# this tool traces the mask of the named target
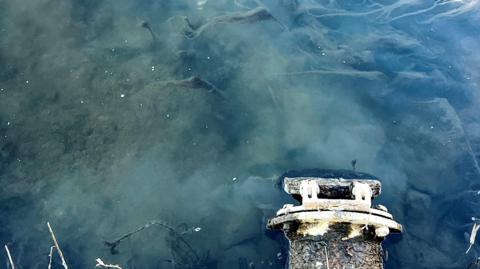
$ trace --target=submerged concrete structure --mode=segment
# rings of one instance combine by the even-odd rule
[[[300,203],[299,205],[287,204],[277,212],[275,217],[268,221],[267,228],[282,230],[290,241],[289,252],[289,269],[383,269],[383,254],[381,243],[385,237],[391,233],[398,233],[402,232],[402,226],[395,221],[385,206],[379,205],[372,209],[372,200],[381,193],[381,184],[379,180],[369,176],[362,178],[366,174],[349,171],[341,171],[329,170],[314,176],[305,176],[283,177],[283,189]]]

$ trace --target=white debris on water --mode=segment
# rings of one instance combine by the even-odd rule
[[[125,94],[121,94],[120,97],[123,98],[125,97]]]
[[[470,250],[471,248],[475,243],[476,236],[478,231],[480,227],[477,223],[474,223],[472,230],[470,234],[469,242],[469,246],[465,253],[466,255]]]
[[[207,0],[200,0],[196,2],[197,8],[199,10],[203,10],[204,5],[209,1]]]
[[[195,232],[200,232],[201,231],[201,227],[197,227],[195,228],[194,229]]]

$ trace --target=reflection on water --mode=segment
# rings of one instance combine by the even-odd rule
[[[0,243],[8,243],[16,264],[25,268],[46,268],[50,243],[46,220],[52,222],[71,268],[92,268],[96,257],[131,268],[179,268],[187,261],[204,261],[208,268],[281,268],[285,261],[286,244],[281,234],[265,231],[265,220],[289,198],[276,187],[275,179],[287,169],[320,168],[348,168],[355,158],[357,168],[382,178],[384,192],[380,199],[407,229],[401,239],[387,240],[388,268],[464,268],[480,254],[476,245],[466,254],[470,230],[479,215],[478,208],[480,135],[478,82],[480,65],[479,4],[476,0],[421,1],[417,0],[344,1],[246,0],[189,1],[169,0],[116,1],[0,0]],[[200,230],[182,235],[199,254],[194,260],[168,228],[149,228],[124,240],[115,255],[103,244],[152,221],[160,221],[180,231]]]

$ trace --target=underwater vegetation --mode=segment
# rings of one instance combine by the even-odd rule
[[[0,243],[8,247],[12,263],[5,254],[5,261],[19,268],[47,268],[52,245],[46,223],[53,223],[62,252],[71,268],[117,265],[122,268],[283,268],[287,243],[281,234],[265,230],[266,219],[285,203],[293,203],[278,187],[278,178],[287,171],[313,168],[342,169],[354,167],[355,171],[371,173],[382,180],[382,201],[406,228],[403,236],[384,242],[388,257],[385,268],[476,268],[480,254],[478,244],[470,240],[480,217],[480,170],[479,73],[480,63],[479,2],[474,0],[367,0],[363,1],[283,0],[143,0],[138,1],[78,0],[0,1],[0,199]],[[61,258],[54,252],[51,268],[63,268]],[[124,234],[146,226],[150,226],[121,239]],[[192,233],[190,227],[202,228]]]

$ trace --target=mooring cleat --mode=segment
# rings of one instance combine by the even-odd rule
[[[311,269],[320,264],[320,268],[334,268],[379,269],[383,268],[381,241],[391,233],[398,233],[402,232],[402,226],[395,221],[385,206],[381,205],[372,208],[372,200],[381,194],[381,184],[379,180],[370,178],[343,178],[339,172],[337,177],[333,170],[328,170],[328,177],[319,176],[297,177],[283,177],[283,189],[302,204],[296,206],[288,204],[276,212],[276,216],[268,221],[267,228],[282,230],[290,241],[290,250],[289,269]],[[326,244],[326,250],[331,254],[327,256],[321,243]]]

